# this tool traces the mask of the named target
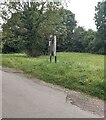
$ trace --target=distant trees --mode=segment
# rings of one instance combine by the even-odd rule
[[[71,50],[72,44],[69,42],[72,40],[75,27],[77,26],[77,21],[75,19],[75,14],[74,14],[70,11],[68,10],[64,10],[64,9],[60,12],[62,12],[61,16],[62,15],[64,19],[63,21],[66,27],[66,34],[67,32],[66,37],[63,37],[63,34],[62,37],[58,38],[61,39],[63,39],[62,43],[61,40],[58,41],[57,47],[58,49],[56,50],[60,51],[64,51],[68,50],[68,52],[70,48]]]
[[[3,31],[2,30],[3,35],[2,42],[3,43],[2,47],[3,53],[16,52],[26,52],[28,55],[33,56],[37,56],[47,54],[48,50],[48,43],[50,34],[54,34],[57,35],[57,51],[65,51],[84,52],[95,53],[104,54],[104,43],[106,43],[106,2],[98,2],[98,4],[95,8],[95,23],[97,27],[97,31],[93,31],[92,29],[86,30],[82,27],[81,26],[77,26],[77,22],[75,19],[75,14],[68,10],[66,10],[60,2],[48,2],[50,3],[44,2],[41,3],[33,2],[29,5],[26,1],[22,4],[13,2],[15,3],[5,4],[1,5],[2,9],[1,13],[2,15],[2,19],[6,22],[2,25]]]
[[[2,46],[3,48],[2,41],[2,31],[0,31],[0,42],[1,40],[0,45],[0,53],[2,53]]]
[[[104,51],[104,47],[106,50],[105,45],[106,47],[106,1],[101,1],[103,2],[98,2],[97,6],[95,8],[95,15],[94,20],[95,18],[95,24],[97,27],[97,31],[94,31],[90,29],[88,30],[86,30],[82,27],[81,26],[75,27],[74,32],[73,30],[72,34],[69,33],[67,37],[67,40],[63,43],[62,50],[62,51],[66,51],[83,52],[96,53],[101,54],[105,54]]]
[[[96,35],[97,39],[95,42],[95,51],[98,51],[98,53],[104,54],[104,47],[106,44],[106,1],[101,1],[103,2],[98,2],[97,6],[95,8],[96,13],[95,14],[95,23],[97,27],[97,37]]]
[[[91,29],[87,30],[86,31],[83,27],[79,26],[75,28],[72,34],[73,35],[68,35],[68,37],[66,41],[65,40],[66,44],[64,43],[63,51],[67,51],[80,52],[84,52],[95,53],[94,50],[95,45],[96,37],[97,32],[96,32]]]

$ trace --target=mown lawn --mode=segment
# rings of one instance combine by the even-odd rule
[[[102,55],[98,55],[83,53],[70,53],[63,52],[65,53],[58,53],[57,56],[57,63],[52,62],[51,64],[49,61],[49,56],[43,56],[35,58],[28,57],[24,54],[3,54],[2,57],[2,65],[6,67],[9,67],[23,70],[26,73],[30,74],[35,77],[50,83],[60,85],[70,89],[83,92],[92,96],[95,96],[101,99],[105,99],[106,101],[106,95],[104,98],[104,91],[105,87],[104,82],[104,56]]]

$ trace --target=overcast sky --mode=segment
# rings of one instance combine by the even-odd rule
[[[95,8],[95,7],[99,1],[103,1],[101,0],[70,0],[70,3],[68,5],[68,9],[69,9],[75,14],[76,18],[76,20],[77,20],[79,25],[84,26],[84,28],[89,29],[90,28],[94,30],[96,30],[96,28],[93,18],[94,20]]]

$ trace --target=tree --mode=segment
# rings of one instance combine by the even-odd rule
[[[85,31],[83,27],[77,26],[79,27],[75,28],[73,35],[73,36],[72,40],[70,44],[71,44],[71,46],[70,50],[76,52],[84,52],[85,46],[83,45],[85,33]]]
[[[2,18],[7,21],[7,22],[3,24],[2,29],[3,27],[3,40],[5,45],[10,47],[10,46],[15,48],[16,50],[16,46],[14,41],[17,41],[17,44],[18,42],[20,46],[20,41],[23,45],[24,43],[24,51],[28,52],[26,53],[32,56],[37,56],[41,54],[43,54],[45,47],[47,43],[48,42],[44,41],[45,37],[45,35],[47,32],[48,29],[49,31],[49,32],[53,33],[53,30],[56,31],[54,28],[56,28],[57,25],[54,24],[53,26],[49,25],[49,26],[46,25],[47,21],[46,19],[50,18],[50,14],[47,14],[47,12],[49,13],[51,8],[52,9],[53,9],[52,13],[57,10],[60,5],[59,3],[51,3],[47,4],[46,2],[41,2],[43,3],[31,3],[31,4],[30,8],[28,3],[24,3],[22,6],[20,3],[14,3],[6,4],[6,5],[8,9],[2,11]],[[58,19],[59,16],[55,17],[57,15],[53,15],[54,18]],[[49,19],[49,22],[54,21],[54,19]],[[46,27],[45,28],[45,29],[42,28]],[[9,13],[9,17],[8,15]],[[18,39],[19,38],[21,39]]]
[[[19,52],[22,51],[23,48],[21,47],[23,47],[22,43],[22,39],[20,35],[19,37],[20,31],[20,27],[22,24],[20,19],[21,17],[20,11],[22,10],[22,7],[20,3],[14,3],[14,2],[9,4],[5,3],[1,4],[1,9],[2,7],[1,13],[2,21],[3,19],[4,23],[2,26],[3,31],[2,34],[3,37],[2,38],[3,47],[2,50],[3,53]],[[16,12],[17,11],[19,12]]]
[[[94,53],[93,48],[94,50],[95,44],[94,44],[96,36],[96,32],[91,29],[87,30],[86,31],[83,27],[79,26],[75,28],[73,32],[72,38],[70,39],[69,44],[67,44],[68,49],[67,50],[67,51],[82,52],[87,52]]]
[[[70,51],[72,47],[73,46],[71,46],[73,41],[72,41],[74,30],[77,24],[77,21],[75,19],[75,14],[74,14],[69,10],[61,9],[61,14],[63,18],[63,24],[67,25],[66,26],[67,35],[66,36],[62,42],[60,40],[59,42],[61,43],[58,43],[58,47],[59,51]],[[61,37],[60,39],[62,39]]]
[[[1,40],[0,45],[0,53],[2,53],[2,47],[3,47],[2,43],[1,39],[2,41],[2,31],[0,29],[0,42]]]
[[[85,31],[84,37],[82,43],[84,47],[84,52],[94,53],[94,50],[96,37],[97,32],[92,30],[93,29],[87,29],[89,30]]]
[[[95,16],[95,25],[96,23],[98,33],[97,34],[97,40],[95,41],[96,47],[95,46],[95,51],[99,51],[98,52],[103,54],[104,52],[104,42],[106,45],[106,1],[101,1],[103,2],[98,2],[97,6],[95,8],[95,13],[96,11]]]
[[[8,5],[10,9],[9,9],[11,16],[12,17],[8,17],[9,19],[6,18],[7,12],[3,12],[3,14],[2,18],[7,19],[7,21],[3,26],[4,40],[7,45],[7,40],[10,44],[8,45],[12,45],[16,48],[15,44],[13,40],[14,39],[19,43],[19,47],[21,47],[23,44],[24,51],[26,51],[28,55],[35,56],[39,56],[39,55],[47,53],[48,38],[50,34],[55,34],[59,37],[57,38],[62,42],[61,38],[62,39],[64,40],[67,36],[67,31],[68,25],[65,25],[71,23],[73,19],[73,14],[69,11],[65,10],[62,6],[61,3],[53,2],[49,3],[44,2],[40,3],[31,3],[31,6],[29,7],[28,3],[24,3],[22,6],[19,4],[12,4]],[[68,20],[69,16],[71,18]],[[14,45],[12,44],[13,42],[14,44]],[[8,39],[9,37],[9,41]],[[16,12],[13,12],[14,11]],[[17,46],[17,43],[16,44]]]

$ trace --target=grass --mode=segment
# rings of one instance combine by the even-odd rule
[[[32,58],[28,57],[24,54],[3,54],[2,57],[2,65],[6,67],[9,67],[23,70],[26,73],[30,74],[35,77],[50,83],[55,84],[74,90],[83,92],[89,95],[98,97],[98,98],[106,100],[106,96],[104,96],[104,91],[105,87],[104,82],[104,56],[102,55],[98,55],[83,53],[70,53],[63,52],[65,53],[58,53],[57,56],[57,63],[54,63],[54,60],[51,64],[49,61],[49,57],[47,56],[43,56],[36,58]]]

